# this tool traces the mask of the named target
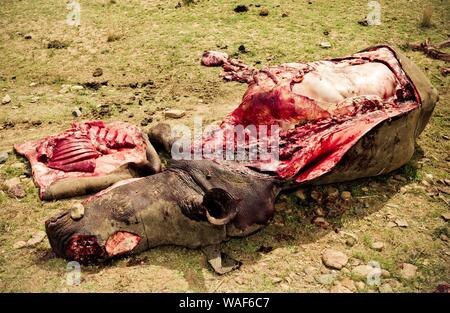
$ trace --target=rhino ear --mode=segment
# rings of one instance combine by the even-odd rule
[[[224,225],[231,221],[235,217],[237,213],[237,206],[240,200],[237,200],[225,190],[220,188],[212,188],[205,193],[202,204],[206,209],[206,216],[208,220],[211,224],[218,225]]]

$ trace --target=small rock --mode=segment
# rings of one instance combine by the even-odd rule
[[[82,113],[80,109],[78,108],[77,108],[72,111],[72,115],[77,118],[82,116]]]
[[[416,276],[417,268],[416,266],[408,263],[403,263],[402,266],[400,273],[401,277],[408,280],[412,279]]]
[[[444,234],[440,234],[439,238],[443,241],[446,242],[450,241],[449,240],[448,236],[447,236]]]
[[[401,219],[397,219],[396,218],[395,223],[398,227],[402,227],[405,228],[409,226],[409,225],[406,220]]]
[[[29,239],[26,243],[26,245],[30,247],[34,246],[43,241],[43,240],[46,236],[46,233],[43,231],[38,231],[33,235],[31,239]]]
[[[358,241],[354,238],[350,237],[345,240],[345,244],[350,247],[353,247],[357,242]]]
[[[295,195],[299,200],[304,201],[308,198],[307,197],[305,191],[302,189],[298,190],[295,193]]]
[[[371,274],[375,269],[372,267],[368,265],[360,265],[353,268],[351,273],[353,277],[357,280],[366,280],[369,274]]]
[[[150,124],[151,122],[152,124],[153,118],[151,117],[146,117],[141,121],[140,125],[142,126],[146,126]]]
[[[448,212],[441,215],[441,216],[446,222],[450,220],[450,212]],[[1,160],[0,161],[1,164]],[[1,156],[0,158],[1,159]]]
[[[308,266],[303,269],[304,273],[308,275],[312,275],[315,274],[316,270],[315,268],[311,266]]]
[[[387,227],[391,228],[396,227],[397,227],[397,224],[394,222],[391,221],[387,223]]]
[[[16,177],[5,181],[3,184],[8,194],[13,197],[20,198],[24,198],[26,195],[26,193],[20,182],[19,178]]]
[[[331,273],[332,274],[325,274],[317,275],[315,278],[317,282],[323,285],[329,285],[333,284],[334,281],[336,277],[336,275]]]
[[[323,208],[319,207],[317,208],[316,208],[314,212],[316,216],[323,217],[325,216],[325,212]]]
[[[368,192],[369,190],[369,188],[367,187],[363,187],[360,189],[364,192]]]
[[[340,281],[340,284],[349,290],[353,292],[357,290],[356,286],[354,281],[347,277]]]
[[[11,102],[12,101],[11,97],[7,94],[2,98],[2,104],[7,104]]]
[[[31,103],[35,103],[39,101],[40,97],[38,96],[33,96],[30,101]]]
[[[93,75],[92,73],[93,77],[99,77],[103,75],[103,71],[102,68],[96,68],[93,73]]]
[[[352,291],[347,288],[339,283],[331,287],[330,292],[333,293],[352,293]]]
[[[356,282],[355,281],[355,285],[358,291],[361,291],[365,289],[365,283],[360,281]]]
[[[70,210],[71,217],[73,220],[77,220],[81,219],[84,215],[85,210],[83,205],[81,203],[77,203],[73,205]]]
[[[407,182],[407,178],[403,177],[405,176],[399,175],[395,175],[394,177],[397,181],[406,182]]]
[[[381,269],[381,277],[384,278],[390,278],[391,276],[390,272],[384,269]]]
[[[313,222],[315,225],[324,229],[328,229],[329,227],[329,223],[322,217],[317,217],[315,218],[314,218]]]
[[[172,110],[168,110],[164,112],[164,116],[167,118],[176,118],[174,119],[180,118],[184,116],[185,116],[185,111],[181,110],[174,109]]]
[[[428,183],[433,184],[434,182],[434,176],[432,174],[428,173],[425,175],[425,181],[430,182]]]
[[[382,242],[374,242],[373,244],[372,242],[371,248],[376,251],[382,251],[384,247],[384,243]]]
[[[236,281],[237,284],[242,285],[244,284],[244,280],[240,277],[238,276],[235,281]]]
[[[342,192],[341,193],[341,199],[345,201],[347,201],[351,200],[352,196],[350,192],[348,191],[344,191]]]
[[[321,203],[322,201],[323,196],[322,193],[316,190],[313,190],[311,193],[311,198],[316,201],[316,202]]]
[[[357,243],[358,239],[356,235],[352,233],[345,232],[341,232],[342,235],[345,236],[346,239],[345,240],[346,245],[351,247],[355,245]]]
[[[39,83],[33,82],[29,84],[29,87],[36,87],[38,84]]]
[[[379,288],[379,292],[382,293],[392,293],[393,291],[392,287],[387,283],[382,284]]]
[[[320,41],[320,47],[326,49],[330,48],[332,47],[330,43],[326,41],[322,41],[321,43]]]
[[[394,289],[398,289],[402,287],[402,284],[398,281],[394,279],[387,279],[386,278],[385,283],[389,283],[390,286]]]
[[[68,92],[70,88],[70,85],[63,84],[61,87],[61,89],[59,91],[60,94],[64,94]]]
[[[272,280],[273,283],[278,284],[282,282],[282,278],[278,277],[274,277]]]
[[[32,35],[30,34],[26,34],[25,36],[24,34],[24,39],[28,40],[32,39]]]
[[[341,269],[346,265],[348,261],[348,257],[342,252],[336,250],[328,249],[327,248],[322,255],[322,260],[325,266],[336,269],[340,270]]]
[[[80,85],[75,85],[71,87],[71,90],[74,91],[79,91],[84,89],[84,87]]]
[[[8,151],[0,151],[0,164],[5,163],[7,160],[9,156],[8,153]]]
[[[289,13],[285,12],[283,13],[282,13],[281,17],[284,18],[288,17],[289,15]]]
[[[259,15],[262,16],[268,16],[269,14],[269,9],[265,7],[264,7],[260,10]]]
[[[333,187],[329,187],[326,189],[327,195],[327,196],[333,198],[337,198],[339,195],[339,190],[337,188]]]
[[[26,245],[27,247],[27,243],[24,241],[19,241],[15,243],[14,242],[13,248],[16,249],[20,249],[25,247]]]

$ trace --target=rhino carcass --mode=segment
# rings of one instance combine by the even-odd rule
[[[281,189],[306,184],[320,184],[343,181],[389,172],[406,163],[413,154],[415,140],[427,123],[438,99],[436,91],[424,75],[398,51],[385,46],[376,46],[348,57],[308,63],[291,63],[260,70],[252,69],[220,52],[206,52],[202,58],[203,65],[223,65],[225,78],[247,82],[249,86],[239,107],[230,114],[216,131],[203,138],[201,146],[224,144],[225,130],[240,124],[277,125],[281,128],[279,146],[279,159],[269,164],[259,161],[237,162],[214,159],[194,161],[173,161],[167,171],[113,187],[83,202],[84,216],[72,218],[70,210],[46,221],[46,229],[51,245],[58,256],[85,262],[101,260],[121,255],[140,252],[159,245],[171,244],[204,249],[213,268],[221,274],[232,269],[237,265],[222,258],[217,245],[230,237],[247,235],[266,225],[273,215],[275,198]],[[174,141],[168,126],[160,125],[150,130],[149,137],[152,142],[161,144],[169,149]]]

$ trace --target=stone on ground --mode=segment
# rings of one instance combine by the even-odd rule
[[[346,265],[348,261],[348,257],[342,252],[336,250],[330,249],[328,249],[323,252],[322,256],[322,260],[324,264],[328,267],[340,270],[341,269]]]

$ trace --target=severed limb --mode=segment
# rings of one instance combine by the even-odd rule
[[[411,43],[407,44],[408,47],[415,51],[420,51],[427,55],[429,57],[436,59],[442,60],[446,62],[450,62],[450,54],[439,50],[450,46],[450,39],[434,45],[432,44],[428,38],[424,42],[420,43]]]

